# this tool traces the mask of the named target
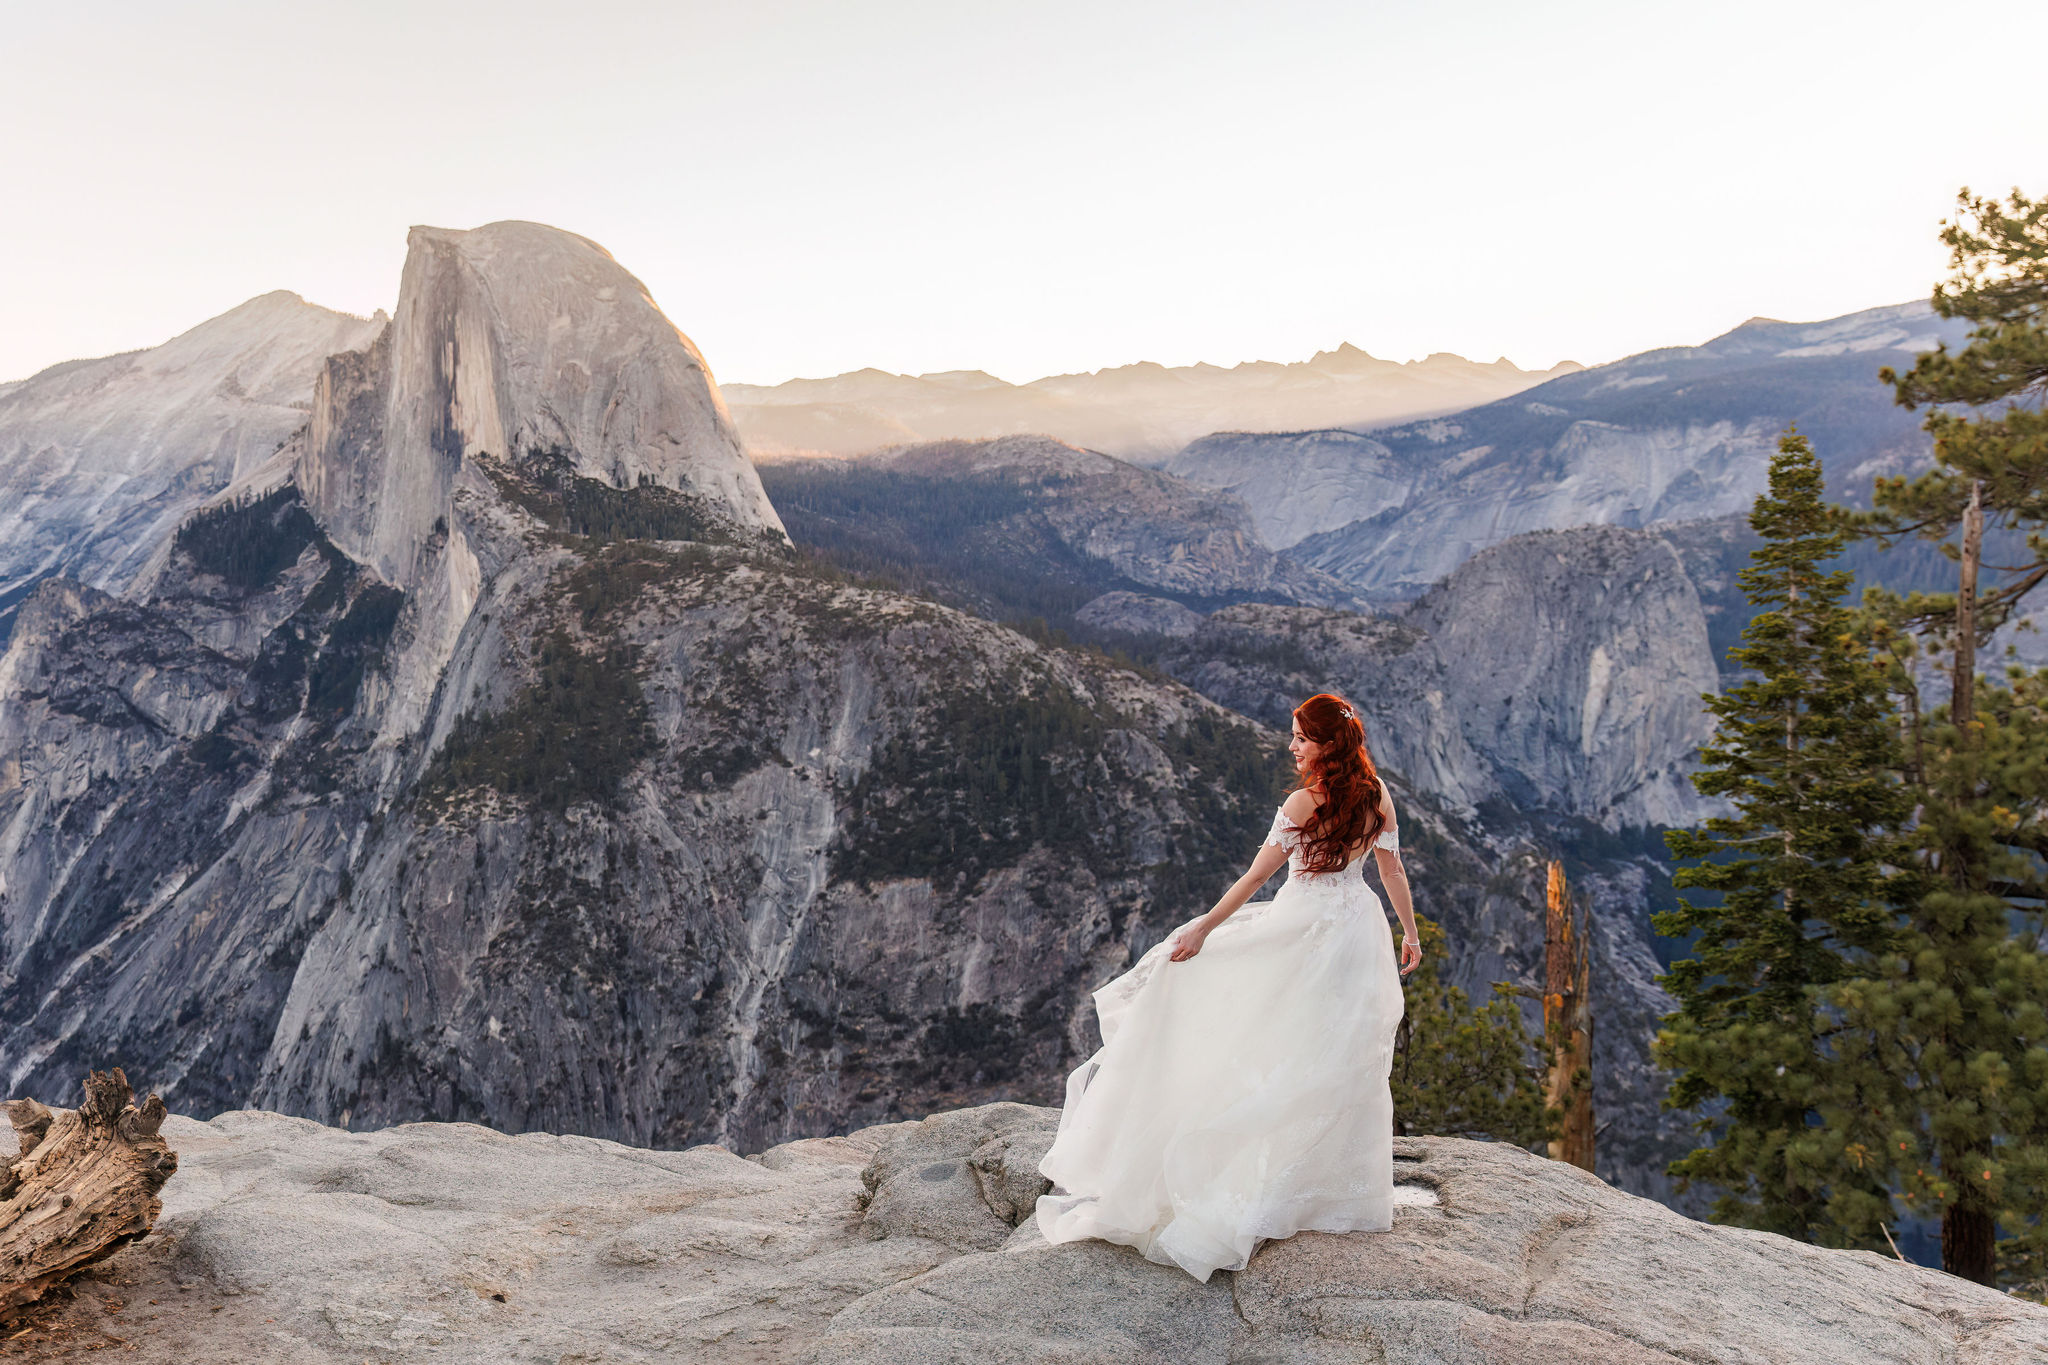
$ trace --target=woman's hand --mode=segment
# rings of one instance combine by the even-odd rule
[[[1401,963],[1400,974],[1405,976],[1417,968],[1421,960],[1422,954],[1420,944],[1404,933],[1402,939],[1400,957]]]
[[[1172,949],[1169,961],[1178,962],[1189,960],[1198,954],[1209,932],[1209,927],[1204,920],[1198,919],[1184,926],[1170,937]]]

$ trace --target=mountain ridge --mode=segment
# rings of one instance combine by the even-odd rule
[[[108,590],[124,589],[146,570],[151,552],[178,521],[273,456],[309,416],[314,378],[328,355],[366,344],[386,323],[381,314],[365,319],[310,304],[289,290],[254,297],[154,347],[55,364],[27,378],[0,385],[0,641],[11,626],[14,608],[37,580],[60,573]]]
[[[1744,512],[1759,492],[1779,434],[1795,422],[1820,452],[1834,496],[1853,502],[1866,495],[1872,475],[1908,472],[1930,457],[1917,417],[1897,407],[1875,376],[1880,364],[1962,336],[1966,324],[1938,319],[1924,302],[1885,306],[1814,323],[1747,322],[1698,346],[1662,348],[1564,376],[1454,415],[1357,432],[1212,435],[1191,443],[1163,466],[1202,485],[1239,492],[1267,540],[1379,601],[1412,599],[1476,552],[1518,534],[1594,524],[1637,525],[1714,519]]]
[[[1524,371],[1504,360],[1480,363],[1447,352],[1408,362],[1383,361],[1347,343],[1299,362],[1247,361],[1227,368],[1203,363],[1172,368],[1149,360],[1013,384],[976,370],[900,376],[873,367],[822,379],[795,379],[774,386],[728,385],[725,392],[751,448],[758,453],[856,455],[885,445],[1040,433],[1141,463],[1158,461],[1202,433],[1229,426],[1273,427],[1391,421],[1460,409],[1578,368],[1568,360],[1545,371]]]

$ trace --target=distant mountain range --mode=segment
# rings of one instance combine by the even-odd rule
[[[728,383],[722,391],[752,453],[852,455],[894,444],[1038,433],[1142,463],[1162,460],[1198,436],[1221,430],[1280,431],[1327,426],[1378,426],[1461,410],[1508,396],[1582,367],[1567,361],[1547,371],[1524,371],[1503,358],[1487,365],[1442,352],[1414,362],[1383,361],[1348,343],[1301,363],[1250,362],[1227,368],[1209,364],[1170,368],[1150,362],[1013,384],[976,370],[907,376],[866,369],[826,379],[800,379],[769,387]]]
[[[1828,472],[1831,494],[1850,503],[1867,499],[1872,477],[1918,468],[1929,452],[1919,417],[1896,406],[1876,373],[1942,341],[1960,342],[1964,324],[1941,321],[1926,304],[1911,302],[1806,325],[1756,318],[1701,346],[1660,349],[1568,375],[1456,415],[1374,430],[1214,434],[1192,443],[1163,466],[1201,485],[1241,495],[1266,541],[1372,595],[1412,598],[1481,550],[1520,534],[1589,525],[1643,526],[1715,518],[1746,512],[1760,490],[1779,435],[1793,423],[1811,438]]]

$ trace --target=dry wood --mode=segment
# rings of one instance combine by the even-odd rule
[[[131,1103],[133,1093],[121,1068],[90,1073],[84,1082],[85,1100],[78,1110],[51,1110],[29,1098],[5,1105],[21,1149],[0,1168],[0,1322],[82,1269],[149,1233],[162,1207],[157,1193],[177,1167],[177,1158],[158,1134],[167,1112],[160,1098],[152,1094],[139,1108]]]
[[[1552,1054],[1546,1085],[1546,1102],[1561,1111],[1561,1132],[1549,1145],[1550,1156],[1590,1171],[1594,1168],[1596,1134],[1592,1097],[1592,1013],[1590,983],[1590,936],[1589,907],[1570,893],[1561,863],[1552,860],[1548,869],[1546,937],[1545,1033]]]

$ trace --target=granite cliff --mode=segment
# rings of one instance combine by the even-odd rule
[[[1709,616],[1693,580],[1719,561],[1724,539],[1681,547],[1660,531],[1590,527],[1518,537],[1479,553],[1405,610],[1370,614],[1296,605],[1240,603],[1202,615],[1135,592],[1108,594],[1084,607],[1078,618],[1108,635],[1149,638],[1162,668],[1238,712],[1279,726],[1305,693],[1329,687],[1357,700],[1371,716],[1370,736],[1380,761],[1452,808],[1469,812],[1488,802],[1581,818],[1609,828],[1689,823],[1710,812],[1687,778],[1695,752],[1711,731],[1699,696],[1719,687]]]
[[[155,348],[54,366],[28,379],[0,384],[0,643],[11,627],[14,609],[38,580],[59,575],[107,591],[122,591],[144,570],[149,555],[190,512],[267,460],[309,417],[313,382],[328,355],[366,345],[386,320],[359,318],[310,305],[296,295],[280,291],[254,299]]]

